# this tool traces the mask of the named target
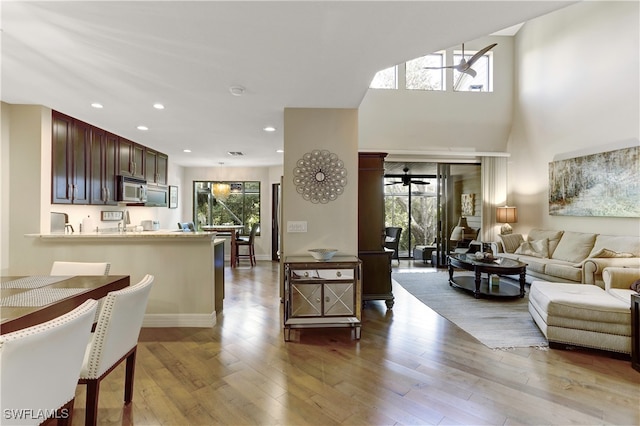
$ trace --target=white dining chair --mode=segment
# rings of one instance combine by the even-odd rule
[[[58,424],[71,424],[76,389],[85,351],[97,305],[95,300],[90,299],[70,312],[50,321],[0,336],[0,411],[3,417],[2,424],[21,425],[39,425],[50,417],[58,418]]]
[[[140,282],[133,286],[111,292],[104,298],[101,310],[99,314],[97,324],[88,344],[78,383],[87,385],[85,425],[96,425],[97,419],[100,381],[125,359],[126,361],[126,371],[124,397],[125,406],[132,401],[136,352],[138,339],[154,277],[147,274]]]
[[[56,276],[79,275],[109,275],[110,263],[106,262],[76,262],[54,261],[49,275]]]
[[[85,275],[89,276],[94,275],[109,275],[110,263],[106,262],[78,262],[58,261],[54,261],[50,273],[51,276],[80,276]],[[102,305],[103,299],[98,299],[98,307],[96,311],[96,315],[94,319],[94,323],[97,322],[99,313]]]

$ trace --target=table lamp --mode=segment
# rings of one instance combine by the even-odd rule
[[[511,234],[513,230],[509,223],[517,223],[517,207],[511,207],[505,206],[503,207],[497,207],[496,216],[496,221],[503,224],[500,231],[501,235]]]
[[[461,241],[465,239],[465,233],[468,237],[475,238],[475,231],[468,225],[466,217],[460,217],[459,221],[452,231],[450,238],[451,241]]]

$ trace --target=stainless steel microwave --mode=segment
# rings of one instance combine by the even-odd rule
[[[117,178],[117,201],[131,203],[145,203],[147,200],[147,183],[145,180],[119,175]]]

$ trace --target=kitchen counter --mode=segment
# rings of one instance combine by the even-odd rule
[[[61,240],[96,239],[106,240],[111,239],[165,239],[169,238],[174,239],[215,239],[217,232],[188,232],[169,230],[159,230],[157,231],[142,231],[138,232],[134,231],[120,232],[102,231],[98,232],[78,233],[33,234],[27,234],[24,236],[36,238]]]
[[[48,275],[53,261],[107,262],[111,264],[109,275],[129,275],[133,285],[147,274],[154,275],[155,279],[147,305],[143,327],[210,327],[216,323],[216,315],[222,311],[224,295],[225,239],[217,238],[215,232],[177,232],[173,230],[159,230],[157,231],[122,232],[31,234],[25,234],[29,256],[20,259],[11,275]]]

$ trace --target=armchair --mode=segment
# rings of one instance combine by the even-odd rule
[[[399,261],[398,250],[401,232],[402,232],[402,228],[398,227],[385,227],[385,240],[384,244],[385,248],[389,249],[394,251],[391,258]]]

